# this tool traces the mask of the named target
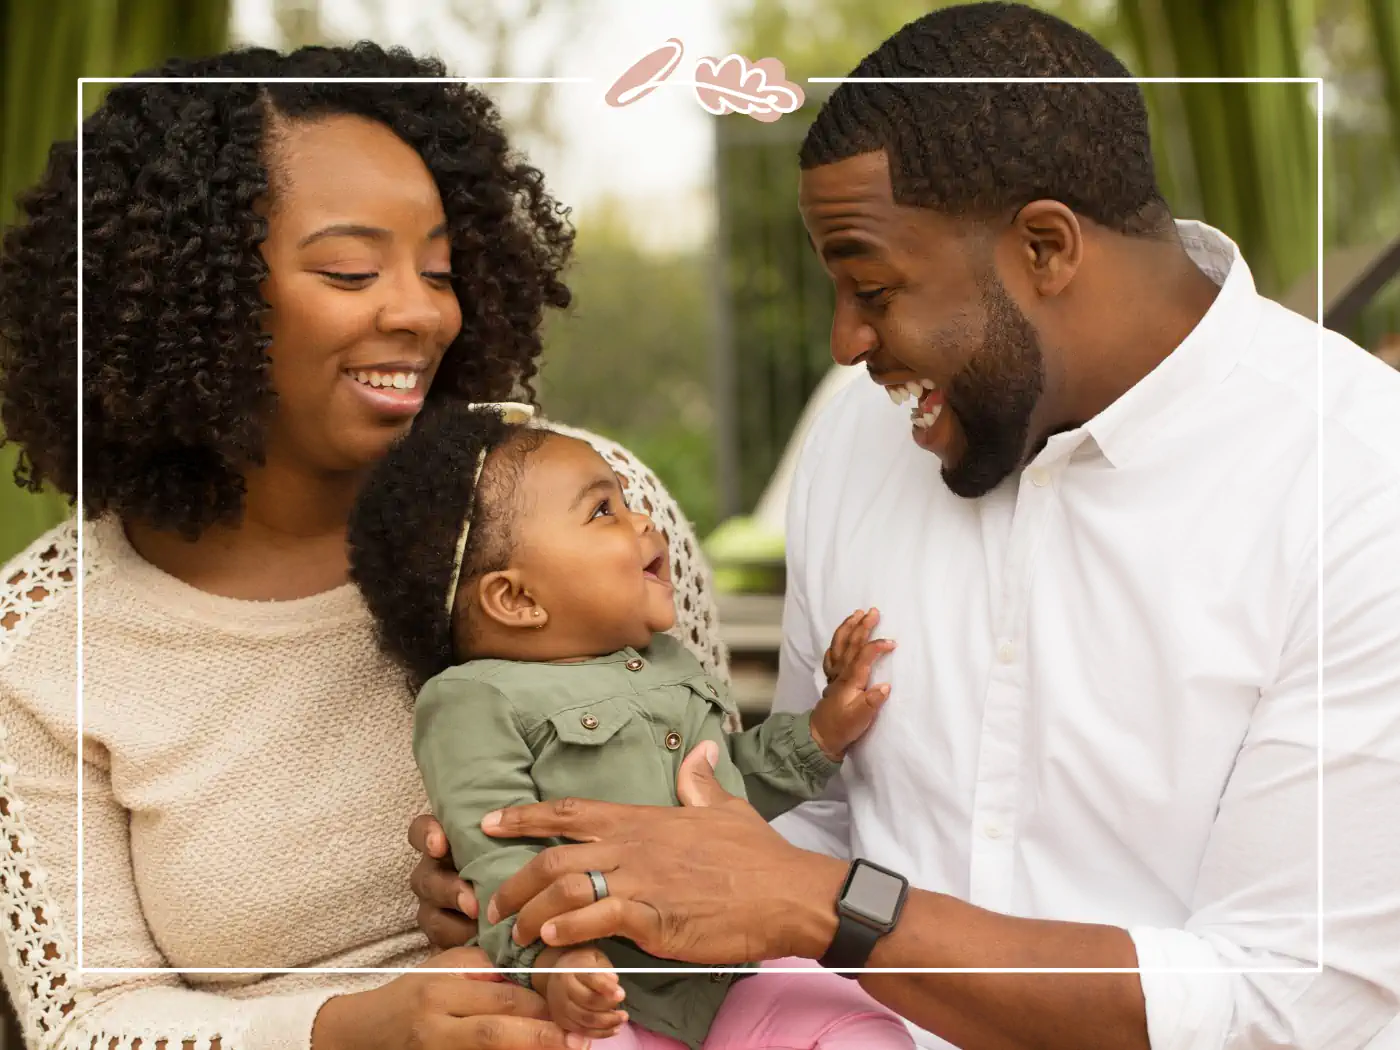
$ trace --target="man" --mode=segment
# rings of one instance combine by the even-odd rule
[[[1396,1013],[1400,984],[1400,445],[1400,377],[1347,341],[1260,297],[1234,244],[1208,226],[1173,222],[1154,180],[1143,100],[1135,85],[847,83],[824,106],[802,147],[801,208],[810,237],[836,285],[833,358],[868,369],[815,423],[796,475],[788,524],[789,585],[777,709],[810,708],[822,689],[822,641],[850,607],[879,607],[882,633],[900,642],[885,668],[892,696],[842,773],[846,794],[776,821],[792,845],[712,785],[697,754],[682,773],[683,809],[641,810],[579,801],[506,810],[492,833],[578,839],[538,855],[491,903],[526,936],[561,944],[620,934],[656,954],[710,965],[793,954],[871,968],[1107,969],[1112,973],[863,973],[861,986],[919,1027],[924,1047],[1203,1050],[1364,1048]],[[1127,77],[1102,46],[1055,18],[1015,4],[978,4],[940,10],[906,26],[859,66],[853,77]],[[1319,813],[1318,749],[1325,738],[1325,796]],[[609,896],[599,900],[588,871],[604,874]],[[899,876],[914,886],[900,907]]]

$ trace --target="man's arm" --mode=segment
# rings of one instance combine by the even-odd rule
[[[913,890],[897,929],[878,944],[869,966],[907,968],[1143,968],[1138,974],[866,974],[862,986],[914,1023],[965,1047],[1136,1050],[1362,1050],[1395,1014],[1400,989],[1400,697],[1400,494],[1389,492],[1344,506],[1330,505],[1325,547],[1325,604],[1319,609],[1316,566],[1303,565],[1290,615],[1291,631],[1273,684],[1263,692],[1216,815],[1187,920],[1180,929],[1111,927],[1019,918],[993,913],[942,895]],[[556,835],[589,843],[547,851],[500,888],[497,901],[534,929],[551,919],[551,944],[607,935],[628,936],[654,954],[712,965],[786,955],[821,956],[836,930],[833,904],[847,865],[784,843],[745,803],[724,795],[696,761],[683,766],[682,808],[656,811],[589,803],[508,810],[489,833]],[[614,895],[608,907],[570,915],[590,901],[568,884],[575,866],[609,868]],[[1318,744],[1324,757],[1324,811],[1319,825]],[[1323,940],[1318,939],[1319,869],[1325,886]],[[1317,690],[1320,649],[1326,702],[1319,709]],[[744,878],[735,879],[735,857],[743,858]]]

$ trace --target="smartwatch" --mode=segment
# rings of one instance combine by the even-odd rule
[[[893,929],[898,921],[908,893],[909,881],[899,874],[863,859],[856,859],[851,865],[837,899],[838,927],[834,939],[818,963],[829,970],[862,969],[879,939]],[[859,973],[851,972],[840,975],[854,980]]]

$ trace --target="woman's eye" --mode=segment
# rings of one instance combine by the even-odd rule
[[[870,303],[876,302],[885,295],[887,289],[882,287],[870,290],[858,291],[854,293],[857,298],[865,302]]]
[[[317,271],[323,275],[338,282],[350,284],[358,284],[366,282],[378,276],[376,272],[358,273],[350,273],[330,271]]]
[[[602,516],[612,516],[611,502],[610,499],[604,499],[598,505],[590,517],[590,521]]]
[[[422,276],[431,281],[443,284],[450,284],[454,279],[456,275],[450,271],[430,271],[422,273]]]

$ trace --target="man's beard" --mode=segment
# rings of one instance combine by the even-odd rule
[[[981,282],[984,323],[981,343],[945,392],[945,410],[953,410],[965,440],[963,454],[953,465],[943,467],[942,478],[952,493],[964,498],[979,498],[992,490],[1023,464],[1032,413],[1044,388],[1044,361],[1034,328],[1008,295],[994,272]]]

